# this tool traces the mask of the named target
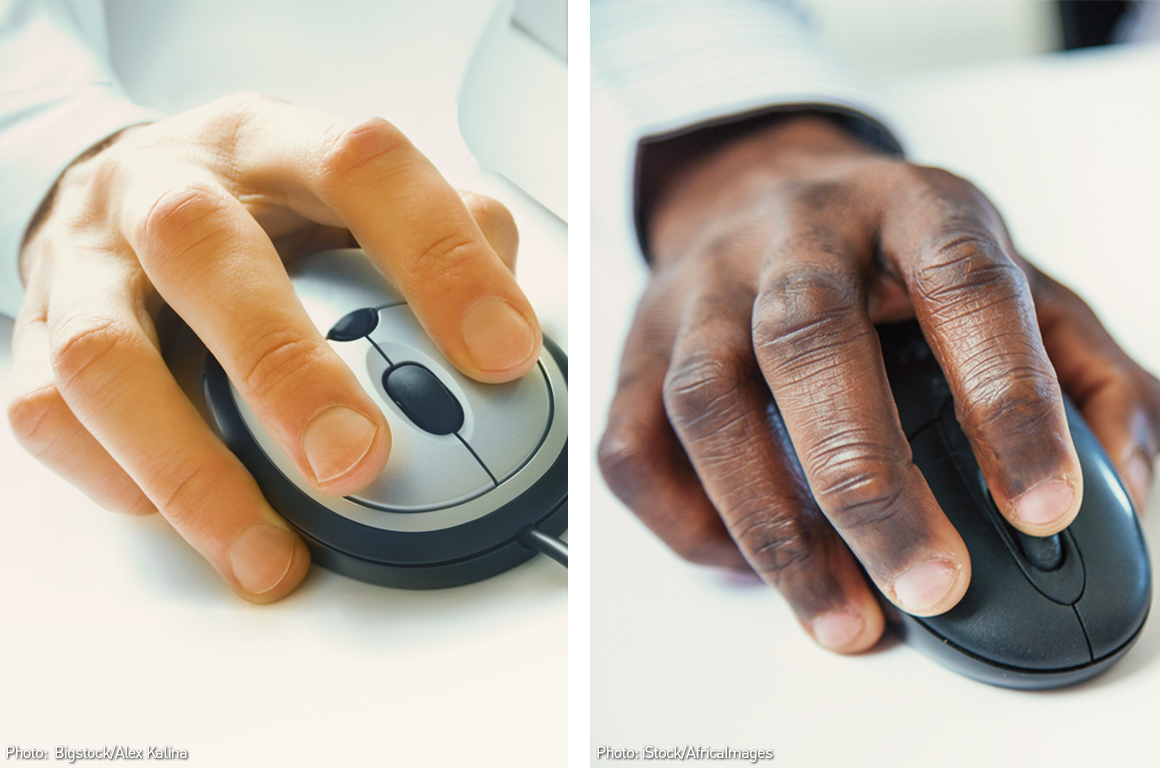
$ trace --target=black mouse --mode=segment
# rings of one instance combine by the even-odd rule
[[[512,383],[482,384],[463,375],[442,356],[401,296],[360,249],[346,249],[306,255],[287,265],[291,280],[309,316],[385,413],[392,430],[392,451],[383,473],[365,490],[340,499],[313,490],[261,425],[214,358],[207,359],[204,381],[206,400],[219,434],[246,466],[273,507],[298,529],[310,548],[315,562],[344,575],[383,586],[420,589],[450,587],[477,581],[509,569],[542,552],[566,565],[566,546],[557,538],[567,529],[567,356],[546,336],[543,355],[532,370]]]
[[[878,326],[878,332],[888,377],[913,457],[944,512],[963,538],[972,560],[972,580],[962,600],[951,610],[937,617],[909,617],[884,601],[892,627],[906,643],[958,673],[992,684],[1018,689],[1044,689],[1072,684],[1096,675],[1118,661],[1139,637],[1151,604],[1151,572],[1146,544],[1129,496],[1105,452],[1070,401],[1065,398],[1068,423],[1083,472],[1083,503],[1076,519],[1059,535],[1039,538],[1023,534],[1008,523],[994,504],[968,441],[957,420],[949,386],[916,321]]]

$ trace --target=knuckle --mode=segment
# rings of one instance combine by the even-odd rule
[[[857,343],[865,332],[858,329],[857,313],[860,300],[858,290],[848,279],[825,270],[796,269],[763,288],[755,308],[752,327],[754,348],[762,368],[767,374],[797,380],[834,365],[851,345]]]
[[[731,533],[755,572],[777,584],[791,574],[814,570],[819,558],[819,537],[809,520],[798,514],[787,514],[773,515],[764,512],[751,514],[739,519],[731,525]]]
[[[104,386],[117,377],[129,363],[127,353],[137,342],[137,337],[123,321],[98,314],[78,312],[66,320],[50,347],[50,358],[59,388],[66,396],[71,391],[94,391]]]
[[[835,440],[830,444],[811,453],[811,484],[818,502],[834,526],[840,531],[876,529],[888,523],[899,510],[899,501],[906,487],[908,469],[911,465],[908,459],[895,456],[888,450],[854,440]]]
[[[104,222],[110,217],[111,203],[115,198],[113,193],[125,173],[125,162],[118,147],[114,146],[85,161],[76,164],[65,171],[62,180],[67,179],[69,183],[58,186],[58,196],[54,205],[56,216],[65,233],[76,239],[92,231],[95,225]]]
[[[705,283],[717,276],[713,274],[726,265],[744,265],[751,260],[754,249],[764,247],[770,239],[769,234],[756,226],[732,226],[707,232],[704,239],[694,239],[684,245],[678,252],[684,255],[667,266],[677,280],[682,273],[687,279],[694,278]],[[675,268],[676,263],[681,265],[679,269]]]
[[[889,187],[902,192],[905,197],[935,204],[940,207],[953,207],[960,206],[963,199],[977,200],[985,203],[985,199],[970,181],[942,168],[904,162],[891,158],[882,167],[881,172]]]
[[[418,257],[406,266],[412,275],[421,280],[433,281],[456,275],[462,270],[487,259],[491,253],[485,243],[470,232],[462,230],[440,236],[418,250]]]
[[[805,213],[815,214],[847,209],[855,192],[846,181],[836,180],[823,180],[794,185],[789,191],[792,196],[792,206],[799,209]]]
[[[216,137],[236,138],[241,130],[262,110],[275,103],[280,103],[280,100],[268,94],[256,91],[240,91],[222,97],[206,105],[194,113],[201,121],[200,125],[205,129],[211,130]],[[226,142],[225,146],[230,147],[237,146],[231,142]]]
[[[323,146],[320,155],[320,180],[323,191],[334,191],[349,182],[351,176],[368,166],[400,153],[407,154],[414,149],[412,144],[398,128],[383,118],[376,117],[364,120],[338,123],[330,128],[322,137]]]
[[[904,162],[894,162],[892,167],[895,178],[900,184],[915,188],[921,188],[938,189],[964,182],[962,178],[942,168]]]
[[[288,385],[307,386],[298,373],[310,370],[322,362],[324,353],[320,346],[312,340],[298,336],[281,327],[268,327],[265,333],[257,334],[252,345],[242,356],[243,361],[236,380],[240,388],[252,397],[264,399],[286,391]]]
[[[1056,404],[1061,396],[1059,386],[1054,376],[1033,367],[1013,365],[1006,358],[989,362],[969,376],[962,397],[956,400],[957,417],[971,440],[983,440],[988,437],[991,443],[1003,436],[1005,440],[1020,442],[1035,438],[1051,428],[1057,413]]]
[[[8,418],[14,434],[20,444],[34,456],[40,456],[52,443],[57,436],[53,428],[69,413],[68,407],[56,386],[50,384],[31,391],[15,395],[10,399],[7,412]]]
[[[662,390],[665,409],[672,423],[678,430],[698,434],[719,431],[740,415],[741,397],[745,373],[742,365],[734,358],[727,356],[717,356],[710,350],[691,354],[670,368],[666,375]]]
[[[646,474],[650,472],[655,457],[650,447],[651,442],[639,427],[627,421],[607,428],[601,440],[597,452],[598,465],[606,482],[617,496],[628,503],[632,496],[632,492]]]
[[[993,239],[983,234],[966,232],[948,235],[931,244],[917,262],[914,270],[912,283],[919,298],[924,301],[935,315],[948,319],[964,316],[1004,302],[1018,302],[1029,292],[1026,275]]]
[[[244,153],[243,140],[251,126],[255,124],[259,116],[275,104],[285,104],[281,100],[268,94],[252,91],[242,91],[224,97],[194,113],[201,117],[196,129],[214,148],[214,164],[222,175],[234,181],[239,179],[239,155]]]
[[[844,277],[821,269],[809,267],[795,267],[763,288],[758,298],[758,307],[754,320],[754,337],[760,347],[775,351],[788,347],[798,346],[802,341],[812,339],[835,326],[844,325],[849,314],[856,310],[858,302],[857,289]]]
[[[192,181],[170,188],[160,195],[142,218],[137,228],[140,257],[156,267],[161,267],[182,261],[182,257],[199,246],[212,243],[213,239],[224,237],[231,207],[228,198],[218,189],[208,182]]]
[[[870,195],[879,200],[885,192],[895,193],[899,190],[905,188],[916,176],[911,169],[915,166],[892,155],[877,155],[864,158],[848,174],[851,188],[864,198]]]
[[[164,469],[157,474],[152,485],[156,490],[152,497],[157,509],[162,511],[167,519],[174,524],[187,539],[196,540],[206,534],[213,517],[206,512],[214,507],[214,497],[222,486],[222,473],[205,464],[197,463],[190,459],[177,458],[163,464]]]

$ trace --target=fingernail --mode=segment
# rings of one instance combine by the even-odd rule
[[[920,612],[930,609],[939,603],[954,585],[958,568],[952,562],[939,558],[935,558],[916,565],[895,579],[891,587],[899,605],[908,612]]]
[[[1152,463],[1136,452],[1129,461],[1126,468],[1126,480],[1136,496],[1136,500],[1141,504],[1145,502],[1151,482],[1152,470]]]
[[[535,334],[529,322],[503,299],[489,299],[474,306],[463,319],[462,333],[472,364],[482,371],[503,371],[524,363],[535,350]]]
[[[864,625],[862,618],[858,614],[845,610],[838,610],[824,614],[816,619],[811,624],[811,630],[816,641],[827,649],[839,651],[848,647],[862,632]]]
[[[228,558],[234,575],[243,588],[255,595],[263,594],[275,588],[289,571],[295,547],[295,538],[290,532],[268,524],[256,524],[246,529],[235,538],[228,551]]]
[[[1023,522],[1037,526],[1044,526],[1056,521],[1070,513],[1075,500],[1075,489],[1062,479],[1053,479],[1039,484],[1017,497],[1013,502],[1013,512],[1016,518]]]
[[[302,449],[318,483],[325,483],[341,476],[356,466],[368,452],[378,428],[372,421],[362,414],[346,406],[331,406],[313,417],[304,430],[302,440]]]

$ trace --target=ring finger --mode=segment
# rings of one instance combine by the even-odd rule
[[[666,409],[708,495],[752,568],[785,596],[804,627],[821,645],[840,652],[859,652],[872,646],[882,633],[884,618],[848,549],[822,515],[793,456],[793,449],[753,357],[747,308],[752,306],[753,296],[708,296],[697,299],[686,315],[675,345],[665,388]]]
[[[241,596],[258,603],[281,598],[302,580],[310,563],[305,544],[267,504],[256,485],[237,459],[219,442],[172,378],[142,321],[141,304],[125,274],[134,268],[128,254],[87,253],[61,266],[68,278],[59,281],[48,310],[47,327],[56,384],[75,416],[178,531]]]

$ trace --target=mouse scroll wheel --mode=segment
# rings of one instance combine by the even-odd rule
[[[1062,564],[1064,558],[1062,545],[1059,533],[1044,537],[1032,536],[1010,526],[1010,531],[1023,554],[1030,564],[1041,570],[1050,571],[1058,569]]]
[[[1028,564],[1039,570],[1052,571],[1059,569],[1064,561],[1064,547],[1059,533],[1044,537],[1034,536],[1023,532],[1016,528],[1000,513],[980,471],[979,478],[989,503],[989,509],[995,520],[1000,521],[1002,526],[1013,541]]]
[[[379,311],[373,308],[363,308],[351,312],[344,316],[335,323],[327,334],[327,339],[342,342],[352,341],[369,336],[377,327],[379,319]]]
[[[464,410],[452,392],[426,367],[416,363],[404,363],[388,369],[383,375],[383,385],[387,393],[409,419],[418,427],[429,433],[437,435],[448,435],[456,433],[462,428],[464,421]]]

